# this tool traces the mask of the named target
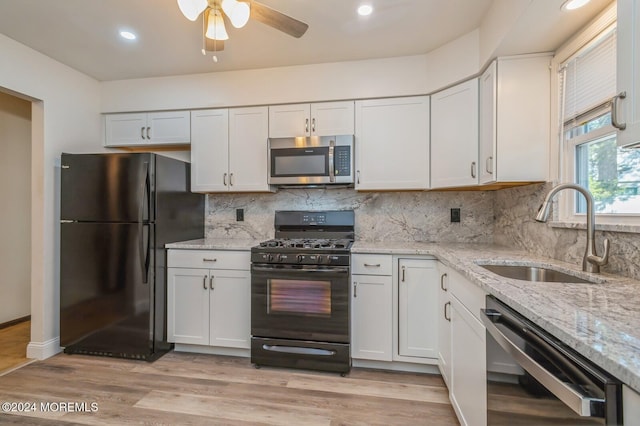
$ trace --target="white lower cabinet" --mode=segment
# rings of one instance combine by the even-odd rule
[[[438,307],[438,318],[437,322],[438,326],[438,366],[446,385],[450,388],[451,368],[451,303],[448,288],[449,272],[449,268],[442,263],[438,263],[439,276]]]
[[[250,253],[243,251],[173,250],[168,250],[167,281],[168,285],[167,338],[169,342],[187,344],[246,349],[250,349]]]
[[[485,298],[486,293],[450,267],[447,271],[446,285],[449,295],[450,308],[448,312],[450,320],[450,376],[449,385],[450,399],[459,421],[463,425],[484,426],[487,422],[487,393],[486,330],[480,319],[480,310],[486,306]]]
[[[353,254],[352,260],[351,317],[351,346],[352,358],[364,360],[419,364],[435,364],[438,352],[437,319],[438,273],[436,259],[401,257],[383,254]]]
[[[393,280],[391,274],[391,256],[385,255],[352,255],[353,272],[351,282],[351,358],[380,361],[392,361],[393,322],[392,311]],[[368,274],[356,273],[358,272],[368,272]]]
[[[437,358],[437,350],[438,340],[436,327],[438,315],[437,303],[438,297],[438,279],[437,261],[430,259],[398,259],[398,357]]]

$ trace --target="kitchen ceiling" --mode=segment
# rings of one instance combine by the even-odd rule
[[[202,20],[191,22],[182,15],[175,0],[0,0],[0,33],[101,81],[261,68],[424,54],[465,34],[480,26],[483,18],[494,2],[505,0],[261,0],[261,3],[309,24],[309,31],[298,40],[253,19],[241,30],[227,25],[230,39],[225,42],[225,50],[217,54],[219,61],[214,63],[211,55],[202,56]],[[537,19],[529,29],[517,31],[510,40],[511,51],[524,44],[529,52],[555,49],[559,42],[597,13],[609,0],[594,0],[591,6],[569,20],[567,13],[560,11],[561,0],[519,0],[520,4],[531,2],[526,12]],[[364,2],[374,6],[374,13],[367,17],[359,17],[355,9]],[[126,41],[118,35],[123,28],[139,35],[137,41]]]

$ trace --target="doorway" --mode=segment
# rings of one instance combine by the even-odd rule
[[[30,338],[31,290],[31,191],[32,131],[32,102],[0,91],[0,199],[3,205],[0,211],[0,233],[3,237],[0,242],[0,314],[0,373],[15,364],[26,363],[26,348]]]

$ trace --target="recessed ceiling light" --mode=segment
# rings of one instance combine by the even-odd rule
[[[365,4],[360,6],[359,6],[357,10],[357,13],[362,16],[366,16],[370,15],[373,11],[373,7],[371,5]]]
[[[120,36],[128,40],[134,40],[138,37],[135,34],[129,31],[126,31],[124,30],[119,32]]]
[[[566,10],[574,10],[579,8],[587,4],[591,0],[567,0],[567,1],[563,3],[561,9]]]

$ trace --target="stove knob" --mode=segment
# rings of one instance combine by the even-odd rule
[[[266,261],[268,262],[272,262],[273,260],[273,255],[269,253],[270,254],[266,254]]]
[[[330,259],[329,255],[319,255],[318,258],[318,264],[328,264],[330,263]]]
[[[283,255],[282,254],[278,254],[277,257],[277,262],[283,262],[285,259]]]
[[[296,257],[298,263],[302,263],[303,259],[304,261],[304,256],[300,254],[299,253]]]

